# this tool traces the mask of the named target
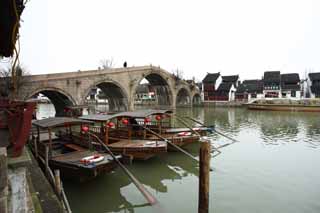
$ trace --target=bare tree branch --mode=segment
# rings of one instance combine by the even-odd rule
[[[114,63],[113,58],[109,59],[104,59],[100,60],[100,63],[103,69],[110,69],[114,67]]]

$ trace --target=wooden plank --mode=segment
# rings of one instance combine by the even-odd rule
[[[87,149],[78,145],[69,143],[68,144],[64,144],[64,146],[77,151],[83,151],[87,150]]]

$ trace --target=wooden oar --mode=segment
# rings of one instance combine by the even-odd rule
[[[218,131],[214,128],[211,129],[216,132],[218,134],[228,139],[233,141],[234,142],[239,142],[239,141],[228,136]],[[201,122],[194,119],[190,117],[185,117],[195,122],[196,123],[197,123],[203,126],[204,127],[210,128],[208,127],[204,124]]]
[[[159,134],[150,129],[149,129],[145,127],[143,127],[144,129],[148,131],[152,134],[163,140],[172,146],[179,151],[180,151],[185,154],[185,155],[189,157],[198,163],[199,163],[199,160],[189,153],[173,143],[167,139],[163,137]],[[210,168],[211,171],[214,171],[212,170],[214,169]]]
[[[176,115],[175,116],[177,119],[179,121],[193,132],[197,135],[200,136],[201,136],[201,135],[186,123],[183,119]]]
[[[122,169],[129,177],[133,182],[146,199],[151,205],[155,205],[158,202],[155,197],[152,196],[150,192],[148,192],[146,188],[140,183],[126,167],[121,163],[107,146],[101,141],[99,137],[91,133],[87,132],[88,134],[92,136],[103,146],[105,150],[107,150],[112,157]]]

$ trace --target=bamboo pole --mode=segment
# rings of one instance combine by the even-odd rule
[[[138,189],[143,195],[146,199],[151,205],[155,205],[158,202],[155,197],[152,196],[152,195],[133,175],[118,159],[109,148],[109,147],[104,144],[100,139],[100,138],[96,136],[96,135],[89,132],[86,133],[88,134],[95,138],[104,148],[112,157],[113,159],[121,168],[127,175],[132,181]]]
[[[195,161],[199,163],[199,160],[189,153],[173,143],[168,140],[152,130],[147,128],[144,128],[152,134],[163,140],[175,148],[179,151],[180,151]]]
[[[201,141],[200,156],[200,160],[199,181],[199,199],[198,212],[201,213],[208,213],[209,211],[209,192],[210,162],[210,145],[209,141],[203,141],[202,143]]]
[[[239,141],[228,136],[220,132],[213,128],[211,129],[216,132],[218,134],[228,139],[233,141],[234,142],[239,142]],[[208,127],[201,122],[194,119],[190,117],[185,117],[203,126],[204,127],[210,128]]]
[[[179,121],[188,128],[194,133],[199,136],[201,136],[201,135],[186,123],[183,119],[176,115],[175,116],[177,119]]]

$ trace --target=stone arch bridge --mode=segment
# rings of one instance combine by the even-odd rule
[[[19,89],[18,98],[25,100],[29,99],[40,93],[48,97],[54,105],[56,110],[56,115],[62,114],[65,107],[69,105],[81,105],[86,103],[86,99],[93,88],[100,88],[105,94],[109,104],[109,110],[134,110],[135,106],[135,94],[140,83],[143,79],[147,79],[149,83],[153,88],[157,96],[157,106],[164,106],[174,108],[179,105],[190,106],[194,103],[200,103],[200,92],[198,87],[189,84],[185,81],[176,79],[172,74],[159,67],[151,66],[142,66],[138,67],[121,68],[71,72],[50,74],[25,76],[23,82],[24,82]]]

